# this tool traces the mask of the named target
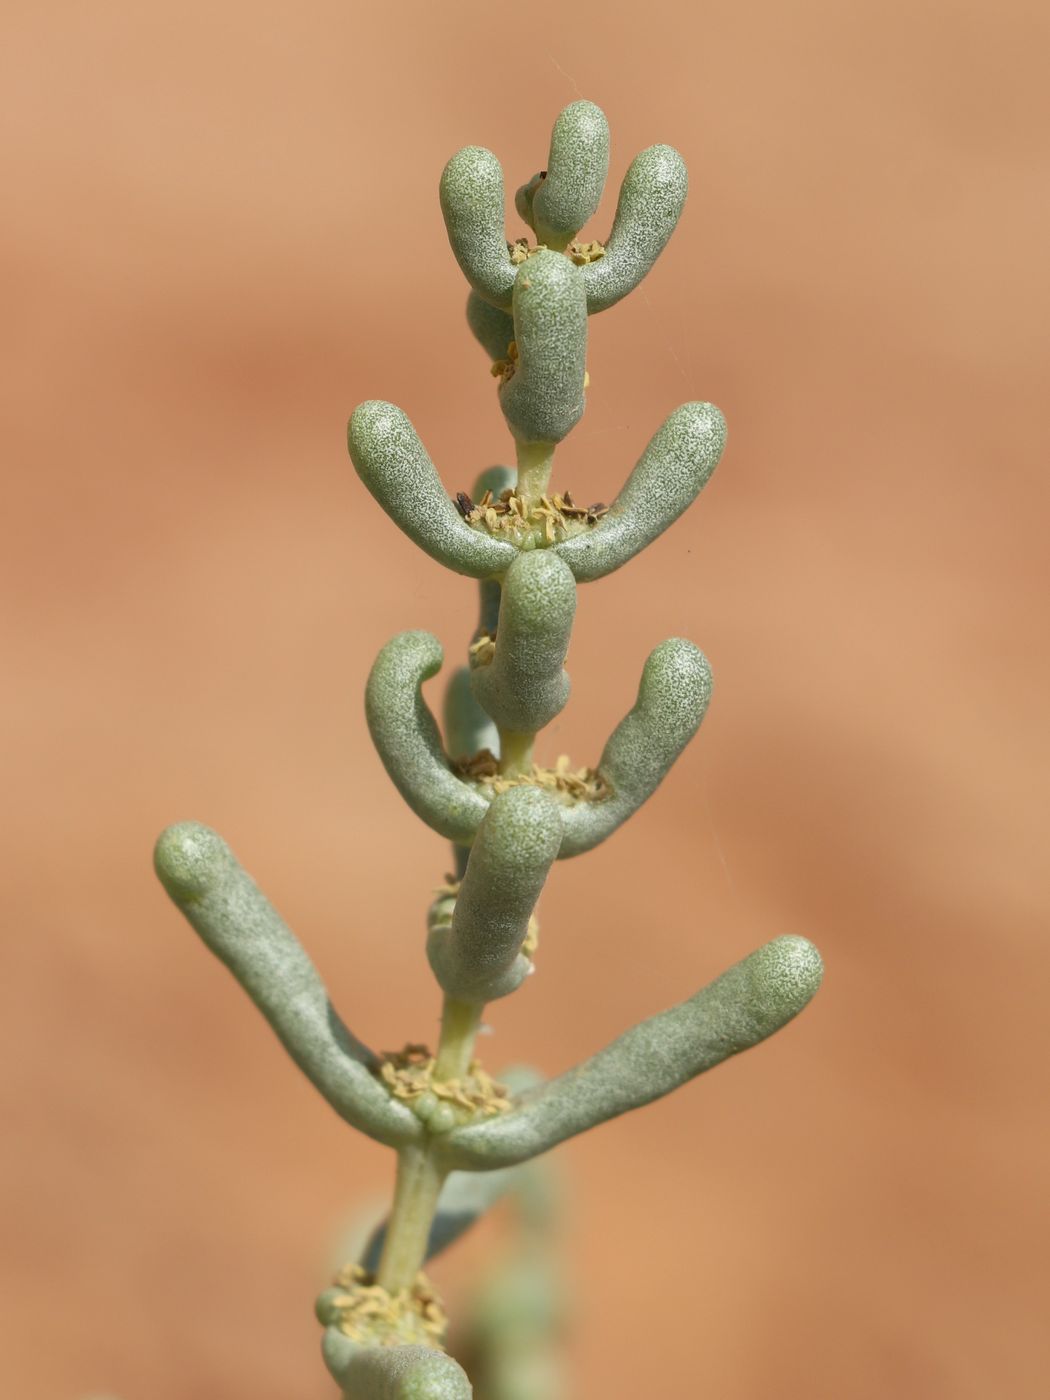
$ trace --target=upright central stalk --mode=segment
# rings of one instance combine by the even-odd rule
[[[483,1006],[446,997],[443,1008],[441,1033],[434,1071],[434,1079],[440,1083],[463,1078],[469,1071],[473,1056],[475,1040],[479,1029]]]
[[[425,1260],[428,1239],[445,1173],[436,1163],[431,1139],[405,1146],[399,1153],[395,1192],[376,1278],[378,1285],[391,1293],[411,1288]],[[483,1006],[446,997],[443,1010],[441,1034],[433,1076],[439,1083],[464,1078],[469,1071]]]
[[[523,498],[527,511],[537,504],[548,489],[555,447],[554,443],[528,443],[518,441],[516,445],[518,478],[517,483],[518,494]]]
[[[436,1166],[429,1143],[407,1145],[399,1151],[395,1194],[376,1277],[377,1284],[391,1294],[411,1289],[425,1259],[430,1230],[445,1173]]]
[[[510,778],[528,774],[532,766],[535,735],[531,733],[521,733],[500,729],[500,773]]]

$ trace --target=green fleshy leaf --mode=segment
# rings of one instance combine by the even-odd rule
[[[451,925],[432,927],[426,948],[433,972],[447,997],[478,1005],[506,996],[517,988],[531,970],[531,963],[521,949],[527,934],[529,921],[563,837],[559,803],[536,787],[519,786],[495,796],[476,836],[453,911]]]
[[[576,608],[576,587],[570,568],[548,550],[520,553],[505,575],[493,659],[472,671],[471,683],[477,701],[503,731],[535,733],[547,725],[565,707],[571,684],[563,668]]]
[[[453,1358],[431,1347],[414,1345],[392,1346],[365,1346],[355,1343],[336,1327],[330,1325],[324,1333],[322,1347],[325,1362],[333,1377],[342,1388],[346,1400],[471,1400],[473,1392],[466,1374]]]
[[[611,507],[593,528],[555,546],[553,551],[568,564],[578,582],[594,581],[616,570],[650,544],[679,517],[698,495],[720,461],[726,438],[725,420],[719,410],[710,403],[692,402],[675,409],[653,437]]]
[[[541,249],[521,265],[513,296],[513,317],[518,359],[513,373],[502,383],[499,400],[509,427],[516,440],[525,443],[557,443],[565,437],[583,415],[587,325],[586,297],[581,272],[564,255]]]
[[[496,540],[468,525],[446,491],[435,468],[406,414],[393,404],[369,400],[357,407],[348,424],[348,445],[353,464],[366,487],[394,522],[425,552],[454,571],[480,579],[502,574],[518,552],[509,542]]]
[[[605,255],[581,269],[586,287],[588,311],[592,314],[610,307],[633,290],[649,272],[674,230],[686,199],[688,184],[686,166],[678,152],[666,145],[656,145],[640,153],[631,164],[622,184],[613,227],[605,246]]]
[[[517,270],[509,256],[504,224],[504,192],[502,167],[497,157],[486,148],[471,146],[463,149],[450,159],[441,177],[440,202],[452,250],[469,283],[482,298],[495,306],[508,311]]]
[[[683,639],[668,639],[653,650],[644,666],[636,703],[610,736],[597,767],[610,789],[610,795],[599,801],[581,802],[563,811],[565,834],[561,852],[563,858],[580,854],[603,842],[652,795],[701,724],[711,694],[711,671],[704,654],[693,644]]]
[[[383,648],[373,666],[366,687],[366,715],[372,740],[390,777],[408,804],[424,822],[456,843],[469,845],[488,807],[486,799],[451,772],[434,717],[422,697],[421,685],[440,670],[444,655],[438,639],[425,631],[410,631],[397,635]]]
[[[567,106],[556,120],[552,134],[546,177],[535,190],[531,204],[532,221],[539,243],[558,249],[564,248],[597,211],[603,192],[609,164],[609,129],[604,113],[592,102],[581,100]]]
[[[184,822],[165,829],[155,845],[154,868],[166,891],[208,948],[227,966],[273,1028],[289,1055],[339,1115],[353,1126],[384,1143],[398,1147],[419,1137],[420,1127],[413,1114],[390,1096],[373,1073],[379,1058],[351,1034],[332,1008],[322,981],[297,940],[218,834],[200,823]]]
[[[527,1161],[564,1140],[668,1094],[695,1077],[767,1038],[795,1017],[807,1005],[820,986],[824,968],[818,950],[805,938],[785,935],[764,945],[684,1003],[640,1023],[587,1061],[525,1095],[511,1113],[454,1130],[441,1144],[447,1159],[454,1167],[481,1170]]]

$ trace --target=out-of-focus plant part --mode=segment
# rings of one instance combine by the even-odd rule
[[[821,984],[821,956],[803,937],[776,937],[680,1005],[642,1020],[609,1046],[549,1081],[490,1077],[474,1052],[485,1006],[522,988],[538,958],[537,902],[556,861],[587,852],[610,837],[652,796],[704,719],[711,693],[711,670],[701,650],[684,638],[659,641],[645,663],[635,703],[589,766],[537,758],[537,738],[569,701],[568,655],[579,586],[619,569],[673,524],[709,480],[723,452],[726,425],[717,407],[698,400],[672,409],[609,506],[584,503],[550,485],[554,456],[586,409],[588,318],[629,294],[654,265],[681,215],[688,189],[684,161],[674,149],[658,144],[636,156],[624,178],[611,231],[603,241],[583,234],[599,207],[608,169],[610,132],[600,108],[583,100],[566,107],[555,123],[546,167],[519,187],[514,205],[528,232],[506,237],[503,169],[494,153],[472,145],[451,158],[439,183],[441,206],[453,252],[469,283],[467,323],[488,357],[516,455],[516,466],[488,468],[468,492],[448,489],[403,410],[375,399],[356,408],[347,429],[350,457],[368,491],[411,541],[447,568],[478,581],[478,619],[463,663],[449,673],[440,727],[422,692],[444,663],[441,643],[426,631],[404,631],[382,648],[368,679],[364,706],[371,737],[389,776],[415,814],[453,845],[454,868],[428,909],[426,953],[444,1002],[438,1044],[379,1054],[363,1044],[340,1018],[305,950],[218,834],[197,822],[170,826],[156,842],[155,868],[168,894],[210,950],[230,969],[309,1081],[348,1124],[396,1151],[394,1196],[387,1218],[317,1300],[325,1361],[348,1400],[458,1400],[473,1393],[465,1371],[445,1350],[445,1308],[421,1269],[507,1192],[515,1196],[535,1238],[549,1230],[529,1163],[558,1143],[662,1096],[773,1034],[802,1010]],[[475,1317],[474,1346],[487,1355],[483,1394],[493,1400],[554,1400],[558,1381],[544,1359],[554,1322],[550,1265],[526,1240],[515,1272],[492,1281]]]

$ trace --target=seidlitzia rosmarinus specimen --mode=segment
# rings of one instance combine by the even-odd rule
[[[535,737],[561,712],[571,694],[566,662],[579,586],[621,568],[669,527],[697,496],[719,461],[726,437],[722,414],[708,402],[688,402],[669,413],[610,505],[584,505],[549,485],[554,452],[585,411],[588,318],[632,292],[656,261],[681,213],[688,187],[684,162],[673,148],[655,145],[635,158],[624,179],[611,232],[604,242],[579,237],[601,200],[608,167],[608,127],[599,107],[583,100],[566,107],[555,123],[547,166],[518,189],[514,205],[529,234],[507,240],[502,167],[492,152],[470,146],[448,161],[439,195],[452,250],[470,285],[466,320],[489,360],[516,452],[516,468],[489,468],[468,493],[448,490],[405,412],[382,400],[361,403],[348,423],[349,456],[369,492],[409,538],[436,561],[479,582],[479,619],[464,664],[448,677],[440,727],[422,689],[443,668],[443,647],[429,632],[404,631],[381,649],[366,686],[366,717],[378,754],[405,801],[424,822],[453,843],[455,871],[427,914],[426,955],[444,999],[439,1044],[382,1056],[360,1042],[340,1019],[305,951],[218,834],[197,823],[173,825],[156,843],[155,867],[172,900],[253,999],[303,1073],[345,1121],[398,1153],[394,1200],[385,1226],[318,1301],[327,1365],[350,1400],[451,1400],[472,1394],[466,1374],[442,1349],[445,1315],[420,1268],[513,1184],[517,1168],[562,1141],[661,1096],[772,1034],[804,1008],[821,983],[822,963],[812,943],[794,936],[774,938],[682,1004],[642,1022],[582,1064],[545,1083],[530,1075],[492,1079],[473,1054],[484,1006],[518,990],[533,968],[538,897],[556,861],[586,852],[607,839],[652,795],[701,723],[711,694],[711,668],[695,644],[677,637],[656,644],[643,669],[635,704],[608,737],[594,768],[543,767],[534,760]]]

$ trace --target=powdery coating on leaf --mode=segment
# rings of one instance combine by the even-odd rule
[[[519,554],[505,576],[493,660],[472,671],[471,684],[477,701],[501,729],[519,733],[537,733],[559,714],[569,698],[570,680],[563,668],[576,608],[576,587],[570,568],[548,551]]]
[[[560,804],[564,835],[559,857],[564,858],[590,850],[614,832],[655,790],[701,723],[711,691],[710,667],[700,650],[688,641],[673,638],[657,647],[646,661],[635,705],[610,736],[597,769],[610,792],[600,800]],[[439,671],[443,655],[438,639],[425,632],[406,632],[391,640],[377,658],[366,688],[366,713],[373,740],[390,777],[413,810],[435,830],[462,845],[470,845],[493,794],[457,777],[450,769],[435,722],[419,691],[423,681]]]
[[[679,406],[656,432],[611,507],[590,531],[555,546],[555,552],[569,565],[578,582],[589,582],[613,572],[649,545],[685,511],[709,479],[721,457],[727,437],[723,415],[712,403],[694,402]]]
[[[509,261],[504,223],[504,193],[502,168],[497,157],[484,147],[471,146],[463,149],[451,158],[442,174],[439,191],[441,207],[453,252],[470,285],[487,301],[506,310],[510,308],[516,270]]]
[[[655,145],[640,153],[631,164],[622,184],[612,231],[605,245],[605,257],[583,268],[589,312],[594,313],[610,307],[634,289],[650,270],[673,232],[685,202],[688,186],[686,167],[680,154],[670,146]]]
[[[227,843],[212,829],[201,823],[183,822],[168,827],[159,836],[154,849],[154,862],[156,873],[172,899],[182,907],[201,898],[209,891],[221,886],[236,867],[236,861]]]
[[[424,1346],[378,1347],[361,1347],[352,1342],[334,1327],[328,1327],[324,1334],[322,1349],[325,1361],[333,1377],[342,1387],[347,1400],[471,1400],[472,1389],[464,1371],[452,1358],[443,1353]]]
[[[300,944],[218,834],[200,823],[186,822],[168,828],[157,841],[154,857],[156,871],[167,892],[211,951],[228,967],[268,1021],[289,1054],[338,1114],[358,1129],[389,1145],[397,1146],[419,1138],[419,1126],[413,1115],[391,1099],[371,1074],[378,1057],[352,1035],[331,1007],[324,985]]]
[[[709,664],[700,649],[685,639],[669,639],[655,648],[645,663],[635,705],[610,736],[597,767],[612,793],[599,803],[582,803],[564,810],[565,836],[561,852],[563,858],[586,852],[606,839],[651,796],[698,729],[710,699],[712,680]]]
[[[523,1097],[520,1107],[497,1122],[463,1128],[451,1134],[444,1145],[449,1161],[460,1167],[483,1169],[525,1161],[570,1137],[668,1094],[691,1079],[767,1038],[800,1012],[819,989],[824,969],[818,950],[804,938],[787,935],[764,945],[684,1003],[640,1023],[587,1061]]]
[[[450,771],[435,721],[421,694],[422,683],[440,670],[444,655],[440,644],[433,635],[423,631],[409,631],[395,637],[380,651],[366,685],[366,716],[371,736],[386,770],[406,802],[433,829],[455,842],[469,845],[487,809],[486,799]]]
[[[504,572],[516,554],[511,544],[486,537],[468,527],[446,491],[435,468],[405,412],[385,401],[367,401],[356,408],[348,424],[348,445],[351,458],[363,483],[394,522],[425,552],[454,571],[476,578],[486,578]]]
[[[571,104],[560,113],[553,128],[546,177],[537,187],[531,202],[532,222],[539,242],[565,244],[578,232],[596,212],[603,193],[609,162],[609,128],[604,113],[592,102],[581,100]]]
[[[479,1005],[516,991],[532,966],[521,950],[529,930],[530,918],[561,844],[562,828],[559,805],[539,788],[518,787],[495,797],[478,831],[455,904],[450,927],[432,929],[426,948],[435,977],[448,996]]]
[[[500,388],[500,403],[511,432],[520,443],[559,443],[579,420],[584,410],[584,386],[587,333],[587,310],[582,271],[561,254],[541,249],[523,264],[514,287],[513,300],[514,332],[518,358],[515,372]]]

